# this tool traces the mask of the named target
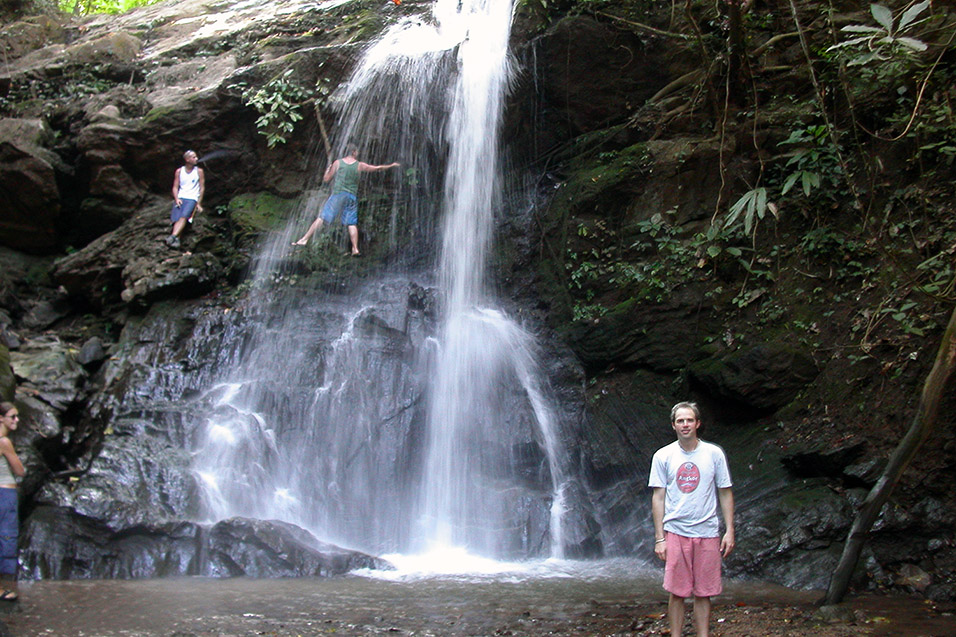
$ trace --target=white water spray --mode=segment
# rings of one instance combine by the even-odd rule
[[[213,520],[236,515],[284,520],[308,528],[324,539],[373,552],[439,551],[441,555],[475,554],[496,559],[562,555],[562,514],[569,471],[533,337],[493,305],[486,279],[496,214],[502,214],[498,132],[511,71],[507,47],[512,13],[511,0],[437,0],[431,22],[410,19],[395,26],[368,50],[352,77],[333,98],[341,110],[334,147],[358,142],[361,157],[372,163],[398,158],[418,171],[420,197],[412,201],[410,216],[427,229],[438,210],[442,223],[438,274],[441,322],[436,339],[421,337],[414,352],[401,359],[380,356],[380,351],[409,347],[413,337],[393,328],[406,319],[385,320],[380,306],[342,308],[341,316],[317,309],[311,314],[262,309],[267,327],[219,397],[197,441],[195,465],[205,487],[205,514]],[[292,230],[265,248],[259,277],[266,280]],[[313,325],[339,321],[346,316],[339,338],[318,342]]]

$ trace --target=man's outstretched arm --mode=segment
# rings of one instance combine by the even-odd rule
[[[364,162],[359,162],[359,166],[358,168],[360,172],[376,172],[381,171],[400,166],[399,162],[394,162],[389,164],[383,165],[371,165]]]

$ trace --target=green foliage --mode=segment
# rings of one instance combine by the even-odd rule
[[[828,127],[824,125],[810,125],[792,131],[789,137],[778,145],[784,146],[792,145],[797,147],[783,167],[785,175],[779,193],[781,197],[788,195],[797,185],[804,196],[808,198],[815,194],[835,201],[841,193],[843,184],[840,178],[843,173],[839,160],[837,149],[833,146]],[[767,187],[756,187],[742,194],[729,209],[723,220],[708,231],[711,239],[718,229],[738,233],[755,241],[758,224],[769,214],[778,219],[778,206],[771,200]]]
[[[871,5],[871,12],[878,26],[852,25],[843,28],[844,32],[856,35],[829,48],[823,54],[828,55],[852,68],[847,78],[848,84],[847,88],[856,105],[880,104],[889,99],[903,98],[902,102],[911,102],[912,98],[906,99],[918,70],[925,63],[921,54],[927,50],[927,45],[920,40],[910,36],[914,29],[926,20],[917,18],[930,7],[929,1],[916,4],[906,9],[896,21],[890,10],[882,5]],[[899,117],[909,119],[909,108],[903,108],[907,113]]]
[[[826,125],[812,125],[792,131],[788,139],[780,142],[781,146],[792,145],[798,147],[785,166],[793,170],[784,180],[780,195],[786,195],[798,182],[805,196],[810,197],[814,189],[819,189],[825,183],[832,187],[823,193],[831,199],[835,199],[836,189],[842,184],[841,176],[843,172],[837,150],[833,145],[829,130]]]
[[[952,75],[940,74],[939,80],[927,90],[920,105],[918,116],[911,122],[911,112],[915,105],[914,99],[908,94],[901,95],[897,100],[898,110],[888,119],[895,127],[907,129],[907,137],[918,145],[918,151],[914,158],[923,166],[931,168],[937,165],[953,166],[956,159],[956,113],[954,113],[953,102],[956,92],[953,88],[956,78]]]
[[[847,62],[848,66],[863,66],[873,62],[890,60],[895,57],[909,55],[927,50],[927,45],[918,39],[905,35],[923,21],[917,20],[918,16],[932,5],[929,0],[925,0],[906,9],[898,20],[894,20],[892,10],[882,5],[870,4],[871,13],[879,26],[857,25],[844,26],[841,31],[856,35],[851,38],[829,48],[828,52],[845,49],[851,52],[852,58]]]
[[[815,262],[824,262],[832,265],[831,275],[837,280],[866,279],[874,273],[873,267],[868,264],[874,256],[873,249],[864,242],[856,238],[848,236],[828,226],[819,226],[806,232],[801,238],[799,244],[800,253],[808,260],[808,266]]]
[[[724,221],[724,227],[730,229],[742,222],[744,235],[749,236],[756,232],[757,223],[765,217],[768,211],[777,219],[777,209],[774,203],[767,201],[767,188],[759,187],[746,192],[736,203],[732,205]]]
[[[241,96],[244,103],[255,108],[259,115],[256,124],[259,133],[267,137],[267,146],[271,148],[278,143],[284,143],[294,130],[296,122],[302,120],[301,107],[306,101],[310,100],[316,91],[324,95],[324,86],[320,86],[315,89],[307,89],[300,86],[292,77],[294,69],[290,68],[281,74],[275,77],[262,87],[251,87],[242,82],[228,87],[242,90]]]
[[[46,115],[55,108],[57,101],[84,100],[94,95],[105,93],[116,86],[116,82],[100,76],[102,69],[98,64],[90,67],[81,68],[54,80],[35,78],[12,80],[6,96],[0,96],[0,114],[9,114],[14,116],[35,115],[40,112]]]
[[[927,294],[956,301],[956,249],[956,243],[952,247],[933,256],[919,264],[916,269],[917,273],[924,277],[924,282],[919,285],[917,289]]]
[[[696,233],[691,236],[672,220],[677,210],[668,210],[637,222],[628,232],[636,232],[636,238],[623,250],[614,232],[608,230],[602,219],[592,225],[580,224],[575,235],[593,245],[587,249],[567,250],[565,262],[570,292],[579,299],[573,310],[576,320],[602,316],[607,309],[599,302],[623,298],[661,303],[689,280],[708,278],[707,269],[721,263],[743,268],[755,279],[772,281],[773,275],[767,267],[768,260],[743,258],[747,249],[732,245],[739,233],[715,226],[707,233]],[[747,304],[760,296],[751,292]],[[717,286],[708,293],[720,293]]]
[[[99,13],[116,14],[120,14],[135,8],[151,5],[161,0],[58,0],[58,6],[61,11],[65,13],[71,13],[74,15],[86,15]]]

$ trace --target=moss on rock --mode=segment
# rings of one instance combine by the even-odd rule
[[[290,216],[295,206],[295,201],[281,198],[268,192],[242,194],[235,197],[228,203],[228,215],[241,234],[256,235],[275,229]]]

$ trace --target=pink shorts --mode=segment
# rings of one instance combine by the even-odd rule
[[[719,538],[690,538],[666,532],[666,554],[665,571],[663,588],[677,597],[711,597],[722,593],[720,542]]]

